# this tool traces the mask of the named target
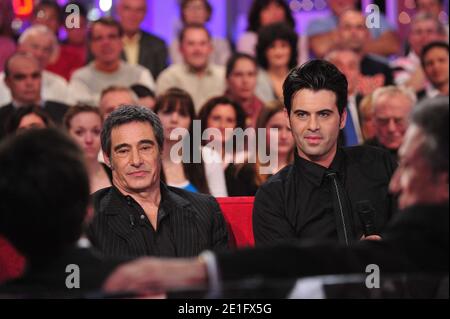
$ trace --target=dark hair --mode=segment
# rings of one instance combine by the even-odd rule
[[[119,38],[123,36],[123,31],[122,27],[119,22],[114,19],[111,17],[104,17],[92,22],[92,23],[88,31],[88,38],[90,42],[92,39],[92,32],[94,28],[94,26],[98,24],[112,27],[116,28],[119,34]]]
[[[212,14],[212,12],[213,9],[210,3],[206,0],[201,0],[201,1],[205,7],[206,10],[208,14],[207,21],[206,19],[207,23],[210,19]],[[181,7],[180,13],[182,19],[184,23],[185,21],[185,20],[183,12],[188,4],[190,4],[188,3],[196,0],[182,0],[180,5]]]
[[[211,40],[211,35],[209,31],[204,25],[198,24],[188,24],[190,25],[185,25],[182,29],[179,34],[179,38],[178,39],[180,44],[182,43],[186,34],[188,30],[193,29],[200,29],[205,31],[207,35],[209,40]]]
[[[104,122],[101,134],[101,144],[103,152],[110,158],[111,152],[111,133],[113,128],[132,122],[140,122],[149,123],[153,130],[160,151],[162,151],[164,138],[162,123],[157,115],[151,110],[147,108],[135,105],[123,105],[111,113]]]
[[[207,128],[207,122],[209,117],[211,113],[215,107],[222,104],[231,105],[235,111],[236,115],[236,128],[246,129],[246,114],[245,112],[239,103],[233,100],[226,96],[217,96],[219,97],[214,97],[208,100],[202,107],[199,113],[199,117],[201,121],[202,125],[202,132]]]
[[[45,7],[51,8],[52,9],[57,13],[57,17],[60,24],[63,22],[63,13],[60,6],[59,5],[55,0],[42,0],[34,7],[33,12],[33,17],[37,17],[38,14],[40,10],[41,10]]]
[[[82,233],[83,223],[87,209],[89,198],[89,179],[84,164],[83,154],[74,141],[68,136],[59,130],[53,128],[49,129],[30,130],[5,141],[0,147],[0,199],[0,232],[21,252],[28,257],[31,264],[39,264],[50,262],[78,240]]]
[[[272,3],[276,3],[280,5],[284,9],[285,13],[286,21],[285,21],[293,30],[295,27],[295,21],[293,17],[290,9],[285,0],[254,0],[251,8],[249,12],[248,21],[248,26],[247,30],[249,31],[258,32],[261,26],[260,15],[262,11]]]
[[[49,115],[38,106],[36,105],[28,105],[14,110],[14,111],[8,118],[5,124],[5,133],[9,135],[15,133],[18,129],[21,121],[26,115],[34,114],[41,118],[45,124],[47,128],[55,126]]]
[[[448,174],[449,164],[449,101],[448,97],[437,97],[430,99],[425,99],[413,108],[411,119],[412,124],[417,125],[424,132],[426,139],[422,147],[422,152],[427,160],[434,173],[447,172]]]
[[[130,85],[130,89],[136,94],[138,98],[148,97],[155,98],[155,94],[154,91],[153,91],[146,86],[139,84],[135,84],[131,86]]]
[[[244,53],[234,53],[228,60],[226,66],[226,78],[230,78],[229,77],[234,70],[235,66],[238,61],[242,59],[246,59],[252,62],[255,66],[257,69],[257,62],[255,58],[248,54]]]
[[[189,116],[191,119],[191,123],[188,129],[190,141],[190,159],[188,164],[183,161],[183,170],[186,177],[200,192],[209,194],[210,192],[206,178],[203,162],[197,163],[193,160],[194,156],[194,152],[201,152],[201,149],[194,149],[195,145],[193,141],[194,137],[193,126],[193,122],[196,118],[194,103],[188,92],[178,88],[171,88],[158,97],[155,106],[155,113],[171,113],[178,112],[183,115]],[[161,178],[164,182],[165,180],[164,170],[161,173]]]
[[[90,106],[90,105],[79,104],[69,108],[65,114],[63,120],[63,124],[66,129],[69,130],[71,126],[71,122],[73,118],[77,115],[81,113],[92,113],[97,114],[103,123],[103,116],[101,113],[99,108],[97,107]]]
[[[422,67],[426,66],[425,65],[425,57],[429,51],[435,48],[441,48],[448,51],[449,53],[449,44],[443,41],[434,41],[424,46],[421,52],[420,58],[421,60]]]
[[[278,23],[270,25],[261,28],[258,34],[258,41],[256,47],[256,54],[259,65],[265,69],[269,68],[269,62],[267,58],[267,51],[273,44],[276,40],[282,40],[286,41],[289,45],[291,49],[291,54],[288,66],[290,70],[297,65],[297,55],[298,57],[297,42],[298,38],[296,33],[284,23]]]
[[[336,102],[339,114],[342,114],[347,105],[348,83],[344,74],[335,66],[331,63],[324,60],[312,60],[292,70],[289,74],[283,85],[284,103],[289,115],[292,107],[292,99],[298,91],[305,89],[314,90],[312,91],[327,90],[332,91],[336,96]]]

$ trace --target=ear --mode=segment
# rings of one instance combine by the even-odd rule
[[[5,77],[4,80],[5,83],[8,88],[11,89],[11,81],[10,83],[11,79],[9,77]]]
[[[114,169],[111,161],[109,156],[103,151],[103,153],[102,151],[104,161],[111,169],[112,170]]]
[[[345,127],[347,118],[347,108],[344,108],[344,109],[341,115],[340,120],[340,129],[343,129]]]

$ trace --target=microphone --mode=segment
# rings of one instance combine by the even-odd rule
[[[364,200],[356,203],[356,207],[359,217],[360,220],[363,227],[363,231],[365,236],[376,235],[378,235],[375,224],[375,220],[376,212],[370,201],[366,200]]]

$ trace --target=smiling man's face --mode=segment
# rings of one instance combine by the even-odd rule
[[[336,153],[339,131],[345,126],[346,114],[345,110],[340,116],[336,102],[336,95],[333,91],[323,90],[315,91],[307,89],[303,89],[296,93],[292,101],[292,106],[289,119],[293,135],[296,142],[297,150],[300,157],[319,164],[326,162],[330,162]]]
[[[111,132],[111,154],[109,159],[105,153],[105,159],[111,167],[113,175],[113,184],[121,191],[127,194],[131,194],[150,190],[154,187],[159,186],[161,165],[161,154],[153,129],[149,123],[145,122],[130,122],[113,128]]]

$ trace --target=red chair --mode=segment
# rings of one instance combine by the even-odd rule
[[[226,197],[222,198],[216,198],[224,215],[229,230],[231,247],[232,246],[239,248],[243,247],[254,246],[254,240],[252,222],[252,214],[254,199],[254,197]]]
[[[25,258],[21,256],[9,242],[0,235],[0,283],[9,280],[19,277],[23,273],[25,266]]]

